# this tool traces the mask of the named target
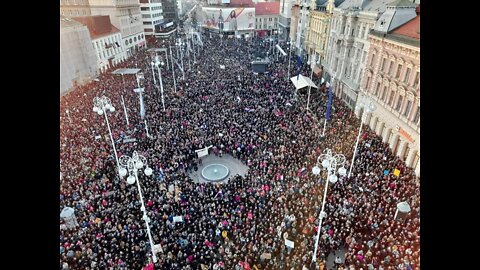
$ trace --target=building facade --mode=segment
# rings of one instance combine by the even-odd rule
[[[84,17],[77,17],[73,19],[87,26],[97,58],[97,67],[100,72],[104,72],[108,69],[113,67],[127,59],[125,47],[123,44],[120,30],[111,24],[109,16],[88,16]]]
[[[330,33],[328,42],[327,57],[324,64],[326,76],[326,80],[332,83],[334,92],[339,97],[352,109],[355,108],[360,82],[365,66],[366,58],[369,46],[368,35],[369,31],[373,28],[379,17],[386,9],[387,4],[395,1],[375,0],[368,1],[346,0],[343,3],[333,10],[332,19],[330,26]]]
[[[307,31],[306,31],[308,23],[309,13],[309,9],[312,2],[315,3],[315,1],[309,0],[299,0],[298,5],[297,25],[295,40],[295,46],[297,49],[304,50],[305,48],[306,35]]]
[[[420,176],[420,31],[420,15],[419,8],[417,8],[418,16],[397,28],[386,18],[380,18],[379,23],[368,36],[370,45],[367,63],[361,86],[362,94],[369,96],[376,102],[377,108],[367,119],[369,126],[389,144],[392,152],[405,162],[407,166],[414,168],[417,176]],[[388,7],[398,13],[398,9],[406,9],[406,7]],[[389,30],[392,26],[394,30]]]
[[[161,0],[162,4],[163,16],[166,22],[173,22],[177,24],[178,22],[178,5],[176,0]]]
[[[285,40],[289,39],[290,33],[291,16],[292,10],[292,5],[294,2],[294,0],[281,0],[280,3],[279,27],[279,36],[280,38]]]
[[[255,4],[255,30],[258,32],[263,31],[268,35],[276,34],[278,33],[279,23],[280,6],[280,2],[260,2]]]
[[[69,18],[62,16],[60,18],[60,95],[62,95],[70,90],[74,85],[78,84],[80,85],[90,81],[97,76],[97,62],[95,56],[95,51],[90,36],[88,28],[82,24]]]
[[[306,49],[309,55],[316,54],[316,59],[320,59],[320,64],[324,62],[326,57],[327,44],[330,28],[330,24],[332,12],[334,7],[342,3],[345,0],[318,0],[312,7],[308,23],[307,32]]]
[[[292,2],[291,15],[290,26],[289,37],[291,42],[296,43],[297,41],[297,32],[299,19],[300,13],[300,0],[294,0],[293,4]]]
[[[140,8],[139,0],[89,0],[91,12],[92,15],[106,15],[110,16],[111,23],[121,31],[122,38],[122,42],[126,49],[127,55],[131,55],[135,51],[146,46],[145,38],[143,28],[143,23]]]
[[[150,36],[155,35],[156,31],[154,30],[157,29],[158,30],[164,21],[162,6],[162,0],[140,0],[140,7],[145,35]]]
[[[67,17],[89,16],[91,15],[91,13],[88,0],[60,0],[60,14]]]

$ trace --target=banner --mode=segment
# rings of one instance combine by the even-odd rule
[[[330,118],[330,113],[332,105],[333,93],[332,95],[331,85],[329,88],[328,96],[328,100],[326,114],[326,119],[329,120]]]
[[[198,156],[198,158],[200,158],[204,156],[207,156],[208,154],[208,148],[203,148],[205,149],[195,150]]]
[[[395,169],[393,173],[395,176],[399,177],[400,173],[400,170],[396,169]]]
[[[287,247],[294,248],[294,242],[287,239],[285,239],[285,244]]]
[[[219,23],[223,22],[223,31],[251,30],[255,30],[255,8],[231,8],[209,7],[202,7],[201,19],[203,27],[211,29],[219,30]]]
[[[173,218],[173,222],[183,222],[183,216],[174,216]]]

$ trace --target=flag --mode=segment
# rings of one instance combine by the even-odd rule
[[[393,174],[398,177],[399,177],[400,173],[400,170],[396,169],[395,169]]]
[[[301,62],[301,57],[299,54],[297,57],[297,67],[298,71],[297,76],[297,82],[299,79],[300,72]]]
[[[329,87],[328,100],[326,114],[326,119],[329,120],[330,118],[330,114],[332,103],[333,94],[332,93],[331,86]]]
[[[157,178],[159,181],[163,181],[164,177],[164,174],[162,168],[159,169],[159,174]]]
[[[384,175],[388,175],[389,174],[389,170],[384,170]]]

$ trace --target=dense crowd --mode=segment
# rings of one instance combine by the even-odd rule
[[[266,74],[253,74],[250,63],[259,50],[267,51],[271,46],[260,39],[224,39],[221,43],[218,36],[203,35],[201,47],[194,63],[190,54],[190,68],[184,51],[185,81],[179,68],[175,67],[177,91],[174,91],[171,67],[163,66],[162,71],[166,112],[162,110],[160,91],[153,82],[150,64],[153,56],[143,49],[115,68],[136,67],[142,69],[145,79],[141,82],[145,88],[144,99],[150,139],[146,135],[144,121],[140,118],[138,95],[131,90],[138,86],[134,75],[114,76],[110,70],[91,83],[78,87],[61,98],[61,150],[60,211],[66,206],[74,207],[79,226],[69,230],[60,220],[60,269],[141,269],[152,262],[150,247],[142,215],[137,187],[119,178],[104,116],[92,111],[94,97],[104,95],[110,98],[116,110],[108,115],[118,155],[131,155],[134,150],[145,156],[154,176],[139,175],[154,242],[163,246],[154,269],[302,269],[315,269],[311,263],[325,181],[311,172],[318,156],[327,148],[345,155],[349,167],[360,122],[341,100],[334,98],[332,112],[324,138],[320,140],[328,97],[326,86],[313,78],[320,87],[311,93],[310,112],[306,112],[305,89],[295,98],[293,85],[287,78],[288,60],[283,57],[271,63]],[[419,269],[419,178],[367,127],[361,137],[351,179],[343,177],[329,187],[326,204],[327,217],[323,222],[318,253],[318,269],[326,269],[326,258],[340,249],[346,250],[345,259],[338,263],[335,269]],[[222,184],[196,183],[187,176],[200,163],[194,150],[213,145],[211,154],[229,154],[249,166],[249,171],[245,178],[237,176]],[[405,200],[413,208],[405,222],[393,220],[397,204]],[[173,57],[177,59],[177,48],[166,39],[148,47],[167,47],[172,44]],[[127,126],[120,96],[125,100],[130,125]],[[300,72],[308,77],[310,69],[305,60]],[[296,62],[291,62],[291,77],[296,74]],[[294,248],[286,247],[284,239],[294,241]],[[401,170],[399,178],[385,171]],[[183,216],[184,222],[173,222],[173,216]],[[136,142],[123,142],[124,138],[137,138]]]

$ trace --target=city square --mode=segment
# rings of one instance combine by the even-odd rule
[[[419,74],[419,38],[414,35],[420,14],[419,4],[406,0],[386,1],[369,31],[361,28],[370,45],[351,52],[343,49],[349,41],[331,29],[320,54],[314,38],[316,31],[309,25],[295,33],[277,28],[258,30],[248,12],[269,17],[272,9],[281,21],[285,2],[230,1],[226,4],[207,1],[189,2],[177,22],[153,28],[161,34],[148,36],[146,30],[131,44],[110,16],[95,16],[92,3],[91,13],[76,19],[68,14],[61,15],[61,27],[72,29],[76,27],[93,41],[111,34],[112,49],[119,55],[105,61],[97,53],[98,72],[83,81],[65,82],[71,71],[61,73],[60,122],[60,269],[299,269],[334,269],[355,270],[420,269],[420,231]],[[338,16],[342,10],[352,11],[353,1],[327,1],[312,3],[318,12]],[[131,25],[142,19],[140,6],[150,1],[132,1],[134,9]],[[404,41],[406,54],[384,53],[400,47],[383,43]],[[365,12],[376,9],[381,1],[371,0],[363,7]],[[288,2],[297,8],[299,19],[305,10],[293,1]],[[345,33],[358,32],[349,24]],[[208,14],[221,14],[211,20]],[[99,32],[106,22],[105,33]]]

